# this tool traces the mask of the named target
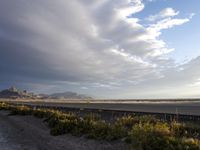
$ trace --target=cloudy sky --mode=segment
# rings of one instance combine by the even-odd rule
[[[39,93],[47,93],[69,91],[73,91],[88,94],[98,98],[165,98],[200,97],[200,45],[199,41],[200,37],[200,0],[179,0],[70,0],[0,0],[0,89],[7,88],[12,85]]]

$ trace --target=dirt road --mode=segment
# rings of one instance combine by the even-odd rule
[[[8,116],[8,112],[2,111],[0,111],[0,149],[3,150],[113,150],[121,150],[128,149],[122,144],[123,143],[118,141],[110,143],[109,142],[101,141],[89,140],[83,137],[76,137],[69,135],[55,136],[57,137],[49,135],[49,130],[46,124],[40,119],[36,118],[32,116]]]

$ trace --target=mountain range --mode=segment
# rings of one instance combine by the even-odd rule
[[[82,94],[80,94],[73,92],[68,91],[66,92],[61,93],[45,94],[36,94],[28,92],[25,90],[20,90],[14,87],[11,87],[11,88],[0,91],[0,98],[16,99],[20,98],[18,99],[78,99],[82,100],[86,99],[89,100],[87,99],[92,99],[92,97]]]

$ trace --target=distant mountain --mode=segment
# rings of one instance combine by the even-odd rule
[[[61,93],[56,93],[49,95],[49,98],[56,99],[92,99],[92,97],[82,94],[78,94],[74,92],[65,92]]]
[[[92,97],[86,95],[80,94],[74,92],[70,92],[56,93],[48,95],[49,94],[39,94],[39,95],[32,93],[30,93],[25,90],[20,90],[14,87],[11,87],[11,88],[4,90],[0,91],[0,98],[6,98],[15,99],[19,98],[23,99],[27,98],[28,99],[81,99],[79,100],[84,99],[92,99]]]
[[[37,95],[33,93],[29,93],[25,90],[20,90],[14,87],[11,87],[11,88],[4,90],[0,91],[0,98],[10,98],[14,99],[19,98],[29,98],[33,99],[38,98],[38,95]]]

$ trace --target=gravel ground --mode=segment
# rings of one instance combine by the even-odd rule
[[[120,141],[112,142],[90,140],[83,137],[76,137],[69,135],[56,136],[52,136],[49,134],[49,130],[47,126],[43,121],[43,120],[36,118],[32,116],[8,116],[8,112],[4,111],[0,111],[0,150],[125,150],[130,149]]]

